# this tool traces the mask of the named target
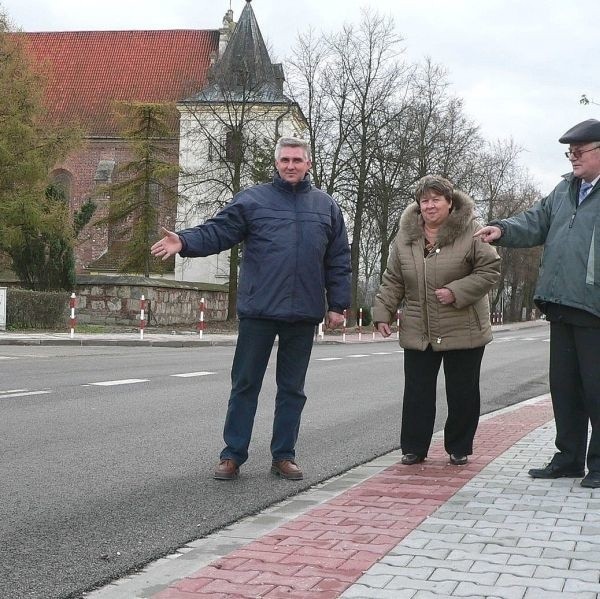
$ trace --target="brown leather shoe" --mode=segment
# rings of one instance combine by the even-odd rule
[[[229,459],[225,459],[220,461],[215,470],[214,474],[214,478],[218,480],[231,480],[236,478],[239,474],[239,467],[233,460]]]
[[[272,462],[271,472],[276,475],[288,480],[303,480],[303,475],[302,471],[293,460],[281,460]]]

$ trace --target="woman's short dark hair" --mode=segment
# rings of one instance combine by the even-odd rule
[[[453,198],[454,188],[453,184],[448,180],[438,175],[426,175],[417,182],[415,190],[415,194],[416,202],[419,203],[421,198],[429,191],[434,191],[443,196],[450,202],[451,202]]]

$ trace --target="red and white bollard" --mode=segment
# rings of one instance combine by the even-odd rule
[[[397,318],[397,337],[399,340],[400,326],[400,309],[398,309],[397,312],[396,316]]]
[[[205,318],[204,320],[205,312],[205,299],[203,296],[200,301],[199,308],[199,319],[197,325],[197,332],[202,340],[203,334],[205,327]]]
[[[140,339],[143,340],[144,334],[144,329],[146,324],[145,315],[146,303],[145,296],[143,295],[141,296],[140,305]]]
[[[76,322],[75,312],[76,302],[76,296],[74,292],[70,295],[70,303],[69,301],[70,309],[70,337],[73,338],[75,330]]]
[[[318,340],[323,341],[324,337],[324,332],[325,320],[324,320],[318,325],[317,332],[317,336]]]
[[[362,337],[362,323],[363,317],[362,319],[363,311],[363,307],[359,308],[358,328],[358,340],[361,341]]]
[[[347,315],[347,310],[343,310],[343,317],[342,334],[342,338],[343,342],[346,342],[346,335]]]

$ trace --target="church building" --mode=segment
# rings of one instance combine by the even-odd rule
[[[48,32],[18,32],[33,62],[47,81],[45,104],[50,122],[82,128],[85,143],[52,170],[51,179],[63,188],[73,213],[91,198],[97,205],[96,215],[106,214],[110,201],[107,185],[119,180],[120,168],[132,159],[132,152],[117,116],[118,105],[123,102],[168,103],[174,106],[169,122],[170,136],[165,141],[180,169],[177,206],[161,217],[161,225],[175,230],[199,224],[216,212],[240,188],[256,182],[255,157],[272,162],[272,149],[279,136],[303,136],[307,126],[300,108],[283,93],[284,75],[282,65],[272,63],[251,5],[251,0],[247,1],[236,24],[231,10],[227,10],[220,29]],[[79,274],[119,274],[124,248],[123,243],[111,238],[110,226],[93,226],[93,220],[80,235],[76,249],[76,269]],[[191,282],[226,283],[229,275],[228,258],[223,254],[209,258],[171,261],[162,277]]]

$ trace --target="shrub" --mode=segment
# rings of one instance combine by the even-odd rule
[[[7,289],[6,307],[7,328],[66,328],[69,315],[69,302],[70,294],[65,292],[44,292],[11,288]]]

